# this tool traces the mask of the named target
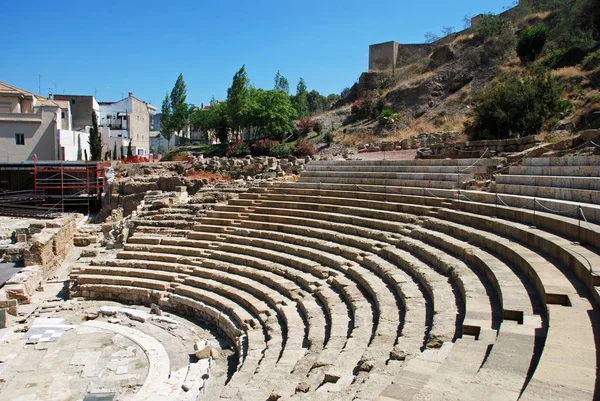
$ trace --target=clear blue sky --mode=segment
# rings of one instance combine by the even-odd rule
[[[96,94],[100,101],[118,100],[130,90],[137,97],[159,107],[166,92],[170,91],[179,73],[183,73],[187,85],[188,103],[206,103],[213,97],[224,99],[234,73],[245,63],[251,81],[256,87],[272,88],[274,76],[278,69],[289,81],[293,92],[299,77],[305,77],[309,90],[315,89],[323,94],[338,93],[345,87],[351,86],[368,67],[368,45],[393,40],[403,43],[422,43],[426,31],[439,33],[443,27],[462,28],[464,16],[488,12],[499,12],[512,4],[513,0],[423,0],[419,1],[365,0],[330,1],[324,0],[287,1],[175,0],[161,2],[132,0],[97,2],[74,0],[56,0],[51,2],[11,1],[3,5],[0,20],[4,36],[0,66],[0,80],[37,93],[38,75],[42,73],[41,94],[46,96],[50,87],[58,93],[75,94]]]

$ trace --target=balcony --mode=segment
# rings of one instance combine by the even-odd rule
[[[0,113],[0,122],[10,122],[27,123],[31,123],[42,124],[42,117],[41,113]]]

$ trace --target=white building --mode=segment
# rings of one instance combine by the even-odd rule
[[[117,152],[117,157],[127,156],[127,148],[131,142],[132,151],[134,155],[145,155],[149,154],[150,146],[150,127],[153,123],[152,119],[156,112],[156,107],[149,104],[134,97],[131,91],[128,97],[116,102],[99,102],[99,108],[98,121],[100,129],[102,133],[103,145],[103,153],[109,152],[113,152],[116,144]]]
[[[73,119],[69,102],[43,98],[32,93],[5,83],[0,82],[0,162],[14,162],[37,159],[42,160],[66,160],[70,161],[85,160],[85,155],[89,155],[89,136],[86,132],[73,129]]]

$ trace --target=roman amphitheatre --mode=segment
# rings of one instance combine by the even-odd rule
[[[476,400],[598,400],[599,283],[600,255],[600,159],[596,129],[581,134],[570,151],[548,151],[554,145],[528,145],[526,140],[470,142],[460,149],[467,157],[414,159],[415,151],[400,150],[331,157],[281,160],[265,157],[238,159],[189,157],[187,161],[124,166],[107,175],[106,200],[113,210],[102,225],[90,223],[81,215],[65,213],[44,220],[3,217],[3,262],[23,257],[25,267],[2,286],[0,346],[0,400]],[[190,180],[191,172],[205,171],[198,180]],[[226,172],[233,178],[219,181]]]

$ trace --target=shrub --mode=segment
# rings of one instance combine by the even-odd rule
[[[598,50],[586,56],[582,63],[582,68],[587,71],[589,71],[594,69],[600,66],[600,50]]]
[[[319,121],[315,121],[313,125],[313,131],[317,133],[317,134],[321,134],[322,130],[323,130],[323,126],[321,122]]]
[[[399,116],[390,109],[384,109],[381,113],[378,118],[378,121],[381,126],[388,127],[394,125],[397,121]]]
[[[561,110],[559,100],[561,90],[555,80],[547,70],[536,68],[531,70],[522,78],[515,75],[509,75],[488,85],[480,92],[474,95],[473,118],[465,124],[465,131],[474,139],[501,139],[538,134],[545,122],[554,117],[558,116]]]
[[[327,146],[331,146],[334,140],[334,136],[332,131],[328,131],[323,135],[323,139]]]
[[[356,117],[361,119],[365,119],[370,117],[372,113],[373,109],[373,100],[369,98],[358,100],[352,104],[351,109],[351,114]]]
[[[533,62],[541,53],[546,42],[548,32],[548,28],[543,24],[539,24],[525,29],[521,34],[516,48],[518,57],[520,58],[522,63],[526,63]]]
[[[474,28],[476,33],[482,37],[487,38],[500,35],[506,30],[510,28],[507,20],[499,16],[494,15],[490,13],[479,18],[476,23]]]
[[[516,44],[517,39],[515,34],[511,29],[507,29],[499,35],[494,37],[487,40],[484,47],[487,53],[486,56],[488,55],[492,57],[502,57],[508,53],[514,51]]]
[[[251,150],[249,145],[245,142],[240,140],[231,144],[225,154],[226,157],[243,157],[251,154]]]
[[[577,65],[581,63],[584,59],[587,53],[583,49],[575,47],[576,48],[564,49],[558,49],[554,50],[549,54],[539,59],[537,63],[542,66],[549,69],[555,69],[568,67]]]
[[[478,68],[485,63],[486,59],[486,54],[483,49],[472,47],[468,47],[463,53],[462,57],[464,61],[464,65],[469,69],[473,70]]]
[[[304,136],[306,135],[313,129],[314,125],[313,119],[309,117],[307,118],[300,118],[296,125],[298,132],[299,135]]]
[[[293,154],[298,157],[312,156],[317,152],[314,146],[311,141],[303,137],[298,140],[293,150]]]
[[[273,156],[277,157],[282,159],[287,158],[292,155],[292,148],[289,144],[279,143],[273,147]]]
[[[183,151],[174,150],[169,152],[162,158],[162,160],[169,161],[184,161],[190,155],[189,152]]]
[[[261,139],[254,143],[251,147],[253,155],[258,156],[273,156],[274,154],[273,148],[280,143],[276,140],[266,139]]]

